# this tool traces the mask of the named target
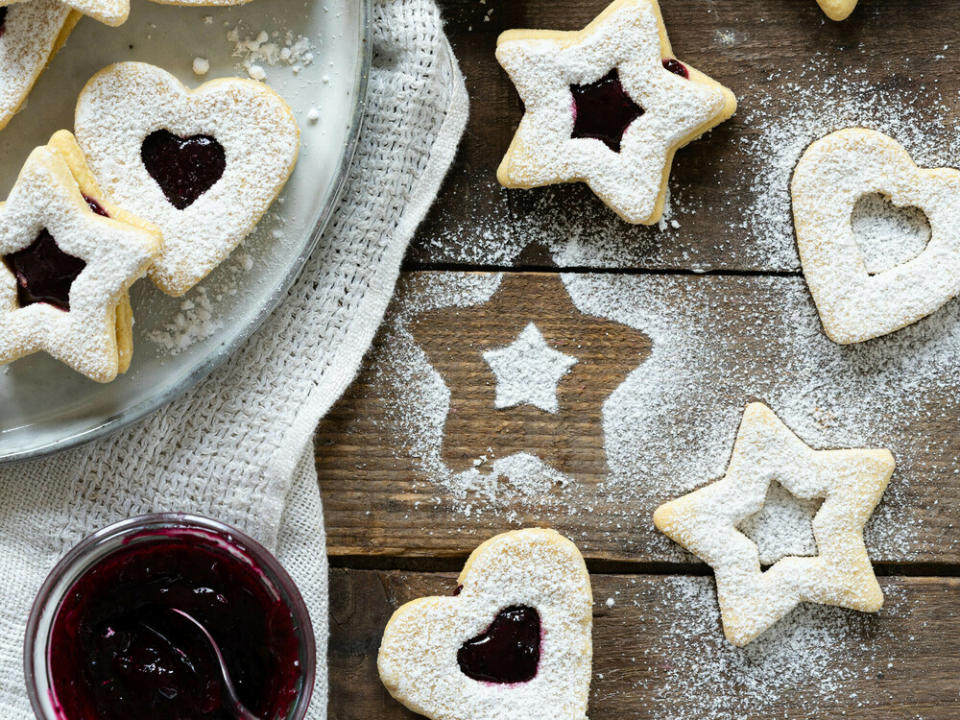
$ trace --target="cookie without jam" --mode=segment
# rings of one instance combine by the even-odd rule
[[[960,293],[960,170],[918,168],[906,150],[892,138],[870,129],[850,128],[830,134],[812,144],[802,156],[794,172],[791,189],[797,244],[803,272],[828,338],[840,344],[858,343],[890,333],[925,318]],[[890,198],[894,206],[919,208],[929,220],[932,235],[923,252],[908,261],[877,273],[869,273],[851,218],[857,201],[874,192]]]
[[[803,602],[826,604],[874,613],[883,606],[883,597],[864,544],[862,528],[883,496],[894,469],[893,455],[885,449],[861,449],[818,451],[809,447],[760,402],[746,407],[725,477],[663,505],[653,514],[655,527],[714,568],[724,634],[732,644],[744,647]],[[758,546],[737,528],[764,506],[770,484],[774,479],[795,497],[803,499],[824,498],[812,524],[819,554],[813,557],[784,556],[765,571],[761,567]]]

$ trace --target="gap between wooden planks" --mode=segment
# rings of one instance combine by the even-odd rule
[[[713,610],[677,602],[678,589],[699,588],[698,597],[710,599],[713,587],[711,578],[658,577],[643,575],[592,575],[594,598],[594,670],[589,713],[591,720],[653,720],[669,711],[682,717],[735,717],[739,720],[794,720],[856,718],[860,720],[896,720],[921,717],[927,720],[957,720],[960,667],[955,650],[960,639],[960,578],[885,578],[881,580],[889,605],[875,617],[832,608],[801,621],[828,638],[831,620],[842,618],[844,631],[837,633],[836,645],[817,655],[825,663],[809,669],[806,679],[794,686],[759,688],[747,685],[752,671],[749,662],[725,676],[714,674],[712,665],[733,666],[738,651],[725,645]],[[456,585],[456,574],[331,570],[330,717],[336,720],[386,720],[416,717],[392,699],[380,684],[376,669],[376,655],[383,629],[391,613],[403,602],[426,595],[451,594]],[[736,687],[756,709],[734,714],[694,715],[695,705],[702,700],[690,693],[732,693]],[[846,678],[839,693],[826,692],[818,680],[829,675]],[[801,635],[793,652],[810,652],[810,636]],[[769,707],[753,696],[770,692]],[[685,625],[702,633],[685,639]],[[606,598],[614,598],[614,607],[607,607]],[[713,614],[705,623],[699,615]]]

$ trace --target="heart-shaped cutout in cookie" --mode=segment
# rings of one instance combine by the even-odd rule
[[[906,150],[893,139],[872,130],[853,128],[835,132],[810,145],[798,163],[791,186],[798,249],[803,271],[827,335],[840,345],[860,342],[896,331],[932,313],[960,292],[960,172],[952,169],[925,169],[917,167]],[[924,250],[912,259],[871,275],[851,219],[857,202],[866,195],[880,193],[899,208],[917,208],[927,217],[931,237]]]
[[[146,137],[141,146],[141,159],[150,176],[157,182],[170,204],[181,210],[192,204],[222,178],[226,163],[223,146],[213,137],[206,135],[195,135],[184,138],[165,130],[157,130]]]
[[[497,720],[508,717],[522,717],[526,720],[586,720],[592,653],[592,592],[582,556],[573,544],[552,530],[528,529],[498,535],[474,550],[459,578],[460,590],[455,596],[421,598],[398,608],[386,627],[377,660],[381,679],[392,695],[410,709],[434,720]]]
[[[127,62],[109,66],[93,77],[81,92],[76,111],[76,136],[98,181],[117,204],[158,226],[164,235],[164,250],[149,274],[164,293],[181,296],[221,263],[254,226],[279,193],[293,169],[299,149],[299,131],[287,104],[265,84],[247,79],[231,78],[212,80],[191,91],[163,69],[143,63]]]
[[[539,664],[541,639],[541,624],[538,610],[527,606],[511,606],[500,611],[489,627],[481,634],[465,642],[457,653],[457,662],[462,672],[472,679],[496,683],[509,684],[527,682],[535,677]]]

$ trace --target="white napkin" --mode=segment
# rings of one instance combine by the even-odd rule
[[[125,517],[156,511],[190,511],[215,517],[246,531],[276,553],[296,581],[308,605],[317,635],[318,671],[310,719],[326,716],[327,572],[322,512],[313,459],[312,434],[319,419],[350,383],[386,309],[408,241],[436,195],[465,126],[468,102],[462,77],[446,39],[434,0],[376,0],[374,7],[374,62],[369,83],[367,117],[344,197],[320,245],[284,303],[234,357],[193,390],[139,424],[109,438],[50,458],[0,470],[0,719],[21,720],[31,716],[22,669],[23,634],[31,603],[45,576],[63,553],[92,531]]]

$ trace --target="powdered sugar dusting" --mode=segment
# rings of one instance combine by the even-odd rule
[[[960,466],[940,443],[917,432],[917,422],[949,422],[956,403],[944,398],[960,381],[960,309],[954,303],[916,325],[882,339],[847,348],[826,339],[801,277],[702,278],[695,276],[564,275],[564,283],[580,311],[630,325],[652,338],[652,353],[603,404],[604,443],[611,472],[600,485],[579,484],[538,460],[535,446],[526,455],[501,458],[483,454],[468,472],[454,473],[443,462],[441,449],[451,393],[408,331],[406,324],[423,312],[440,307],[476,305],[490,299],[501,281],[496,275],[446,273],[420,277],[403,291],[399,311],[388,321],[381,354],[372,363],[382,385],[397,388],[397,397],[388,398],[384,428],[401,457],[414,457],[423,482],[436,491],[435,502],[467,517],[493,511],[507,521],[520,521],[527,510],[558,517],[602,508],[604,523],[600,529],[621,552],[679,558],[676,547],[654,532],[648,519],[658,505],[723,475],[744,406],[751,399],[763,399],[792,430],[813,448],[884,447],[892,450],[899,467],[865,532],[872,558],[905,561],[924,553],[948,553],[956,549],[955,535],[942,535],[936,547],[925,545],[932,533],[919,534],[921,489],[911,487],[911,479],[936,473],[949,478]]]
[[[726,642],[718,631],[719,618],[712,578],[669,576],[652,583],[628,579],[618,597],[619,606],[633,604],[640,608],[652,628],[644,635],[652,640],[629,662],[641,671],[636,685],[646,697],[661,699],[650,715],[658,720],[700,720],[707,718],[774,717],[819,717],[827,704],[857,705],[858,698],[850,692],[855,686],[874,685],[873,701],[892,699],[878,689],[874,681],[900,661],[891,653],[905,639],[897,636],[897,619],[907,615],[905,592],[894,584],[884,587],[887,599],[883,619],[837,608],[803,604],[746,648],[738,649]],[[615,662],[620,666],[629,660],[618,657]],[[601,680],[596,691],[603,692]]]

